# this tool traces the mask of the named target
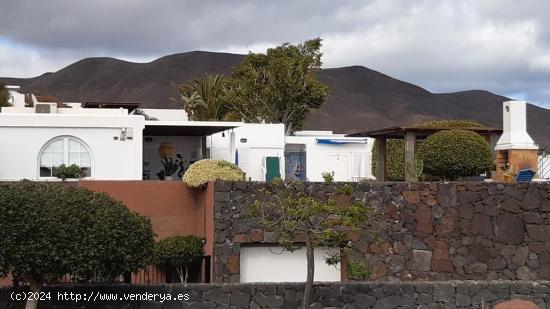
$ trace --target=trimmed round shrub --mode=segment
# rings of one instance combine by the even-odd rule
[[[156,264],[165,267],[172,267],[176,269],[180,278],[180,283],[187,283],[189,271],[189,265],[196,261],[200,261],[203,254],[203,244],[200,238],[192,235],[182,236],[178,235],[162,239],[155,244],[154,251],[154,260]]]
[[[493,160],[489,143],[481,136],[473,131],[461,130],[447,130],[438,132],[428,137],[419,147],[417,155],[419,159],[423,161],[424,167],[424,173],[428,175],[450,180],[455,180],[460,177],[476,176],[491,168]]]
[[[203,186],[210,181],[222,180],[223,181],[241,181],[245,179],[245,173],[236,165],[223,160],[205,159],[196,162],[189,167],[183,177],[183,182],[187,184],[190,187],[197,188]]]
[[[403,139],[387,139],[386,145],[387,153],[387,181],[405,181],[405,143]],[[426,128],[457,129],[480,127],[486,127],[482,124],[473,120],[451,119],[445,120],[434,120],[412,125],[413,127]],[[376,146],[376,142],[372,148],[371,159],[371,170],[373,175],[376,176],[376,163],[377,159]],[[417,140],[417,147],[420,148],[424,140]]]

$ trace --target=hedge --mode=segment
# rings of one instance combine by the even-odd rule
[[[481,136],[473,131],[461,130],[448,130],[438,132],[428,137],[418,149],[417,155],[419,159],[423,161],[425,174],[441,178],[447,180],[455,180],[461,177],[472,176],[476,176],[490,169],[493,161],[492,154],[489,143]]]
[[[387,181],[405,181],[405,143],[403,139],[387,139],[386,145],[387,153]],[[486,127],[482,124],[472,120],[450,119],[446,120],[434,120],[412,125],[413,127],[426,128],[462,129],[476,127]],[[372,174],[376,176],[377,157],[376,146],[376,142],[372,148],[371,163]],[[423,140],[417,140],[417,146],[419,149],[423,141]]]

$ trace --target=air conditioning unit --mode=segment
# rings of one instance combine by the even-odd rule
[[[38,113],[57,113],[57,103],[35,103],[35,112]]]

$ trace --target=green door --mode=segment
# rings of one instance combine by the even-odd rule
[[[280,164],[279,157],[266,157],[266,181],[271,181],[276,178],[281,178],[280,169]]]

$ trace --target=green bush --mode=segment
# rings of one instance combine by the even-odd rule
[[[421,128],[438,128],[455,129],[459,129],[479,127],[486,127],[478,122],[470,120],[451,119],[449,120],[437,120],[429,121],[413,125],[413,126]]]
[[[347,264],[347,270],[348,278],[354,280],[358,281],[362,281],[370,279],[371,275],[371,271],[368,266],[366,262],[358,260],[350,260]]]
[[[415,160],[409,160],[405,162],[405,173],[407,178],[411,181],[417,181],[420,179],[423,172],[423,162],[417,158],[413,159]]]
[[[486,140],[481,136],[473,131],[461,130],[446,130],[434,134],[428,137],[419,148],[417,154],[419,159],[423,161],[424,165],[424,172],[428,175],[450,180],[455,180],[460,177],[475,176],[480,174],[491,168],[493,160],[490,146]]]
[[[388,174],[386,178],[389,181],[405,181],[405,145],[403,139],[386,139],[387,163],[387,172]],[[373,175],[376,176],[377,157],[376,142],[372,149],[371,163],[371,167]]]
[[[205,159],[196,162],[189,167],[183,177],[183,182],[187,184],[190,187],[197,188],[203,186],[210,181],[222,180],[223,181],[241,181],[245,179],[245,173],[236,165],[226,161],[222,160]]]
[[[387,139],[386,143],[387,155],[387,181],[404,181],[406,172],[405,169],[405,143],[403,139]],[[484,125],[472,120],[448,119],[450,120],[437,120],[429,121],[412,125],[413,127],[430,128],[459,129],[475,127],[485,127]],[[377,158],[376,149],[376,142],[372,148],[371,165],[372,174],[376,177],[376,162]],[[417,148],[421,147],[423,140],[417,140]]]
[[[321,173],[322,177],[324,180],[324,182],[328,184],[333,182],[334,178],[334,171],[330,172],[323,172]]]
[[[74,164],[67,166],[63,164],[58,167],[57,167],[55,171],[55,175],[57,178],[61,178],[62,180],[74,178],[80,178],[81,176],[85,176],[85,172],[81,170],[81,169],[78,165]]]
[[[153,232],[149,219],[131,211],[122,203],[103,193],[93,192],[86,189],[57,184],[23,181],[0,184],[0,277],[11,274],[16,282],[29,282],[33,291],[38,291],[43,283],[55,282],[64,275],[71,274],[74,281],[93,281],[114,279],[123,273],[135,271],[144,266],[150,261],[153,247]]]
[[[156,265],[174,267],[178,273],[181,283],[187,283],[189,270],[188,269],[189,264],[195,261],[199,261],[203,254],[203,243],[198,237],[190,235],[185,236],[174,236],[162,239],[155,244],[154,257]]]

